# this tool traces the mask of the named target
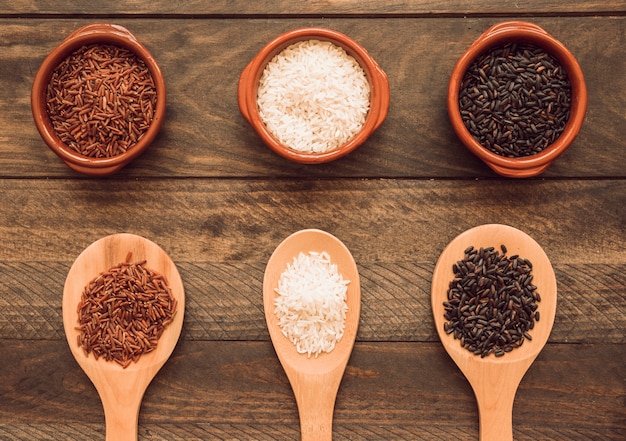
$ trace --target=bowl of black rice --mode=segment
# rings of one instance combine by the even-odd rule
[[[576,59],[566,47],[543,29],[532,23],[520,21],[508,21],[491,26],[472,44],[456,63],[449,82],[447,102],[448,114],[454,131],[465,146],[501,176],[521,178],[535,176],[543,172],[569,147],[580,132],[587,108],[587,90],[583,73]]]

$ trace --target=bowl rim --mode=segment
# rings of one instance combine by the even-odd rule
[[[449,117],[456,134],[471,151],[489,165],[518,171],[530,168],[544,169],[567,149],[579,133],[584,120],[587,106],[587,90],[583,72],[575,57],[563,44],[540,27],[533,23],[521,21],[508,21],[499,23],[491,27],[474,42],[459,59],[454,67],[449,81],[447,103]],[[502,45],[508,42],[528,43],[539,47],[555,57],[567,73],[571,88],[571,105],[569,118],[561,135],[551,144],[540,152],[533,155],[513,158],[499,155],[490,151],[473,137],[463,123],[458,102],[458,95],[463,76],[475,58],[490,49]]]
[[[295,162],[304,163],[321,163],[331,161],[348,154],[364,143],[369,136],[382,124],[388,112],[390,91],[387,76],[377,63],[369,54],[366,49],[349,36],[337,31],[320,27],[304,27],[290,30],[279,35],[270,41],[256,54],[242,73],[239,83],[238,92],[238,101],[241,112],[269,148],[279,155]],[[273,57],[292,44],[307,40],[328,41],[345,50],[347,54],[353,57],[363,69],[370,85],[370,107],[363,126],[352,138],[342,145],[326,152],[315,153],[298,151],[278,141],[261,120],[258,110],[257,99],[258,82],[266,66]]]
[[[162,125],[166,107],[166,92],[165,83],[162,71],[154,58],[148,50],[130,31],[119,25],[104,23],[95,23],[79,28],[68,36],[46,56],[36,74],[31,91],[31,108],[37,129],[46,144],[63,160],[69,165],[74,165],[82,170],[87,169],[117,169],[125,165],[137,157],[149,146],[156,136]],[[157,94],[157,103],[154,113],[153,120],[141,139],[130,149],[123,153],[114,156],[103,158],[97,158],[81,155],[62,142],[52,126],[46,107],[46,90],[53,71],[70,54],[84,46],[92,44],[113,45],[130,50],[139,58],[144,61],[154,81]]]

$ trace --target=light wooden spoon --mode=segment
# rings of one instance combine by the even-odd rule
[[[79,255],[69,271],[64,288],[62,309],[64,329],[70,349],[78,363],[96,387],[104,408],[107,441],[137,441],[137,436],[139,410],[144,393],[153,378],[172,353],[181,332],[185,307],[185,299],[182,281],[175,265],[166,253],[156,244],[142,237],[130,234],[122,233],[102,238],[89,246]],[[115,362],[108,362],[103,359],[95,360],[93,354],[87,355],[77,342],[78,334],[78,306],[84,289],[90,281],[100,274],[125,261],[128,253],[132,253],[131,263],[146,260],[145,267],[157,272],[165,277],[177,303],[174,319],[165,329],[159,340],[155,350],[141,356],[136,363],[131,363],[125,370]]]
[[[298,407],[301,431],[301,440],[306,441],[332,440],[332,422],[337,392],[355,341],[360,315],[360,284],[357,266],[350,252],[344,244],[329,233],[320,230],[310,229],[296,232],[284,240],[276,249],[269,260],[265,271],[263,287],[263,298],[265,315],[270,336],[279,359],[286,373],[292,387]],[[307,254],[311,251],[318,252],[326,251],[344,279],[349,281],[347,292],[347,312],[344,335],[331,352],[321,354],[316,358],[298,353],[294,344],[283,335],[275,312],[274,300],[277,296],[275,289],[282,273],[300,252]]]
[[[436,265],[433,276],[431,299],[436,328],[444,347],[471,384],[477,400],[479,415],[479,440],[484,441],[513,441],[512,412],[515,394],[521,380],[547,341],[553,325],[556,310],[557,294],[555,274],[548,258],[540,246],[528,235],[512,227],[496,224],[489,224],[470,229],[456,237],[443,251]],[[445,313],[443,302],[447,300],[447,291],[450,281],[455,277],[451,265],[464,258],[464,250],[472,244],[475,248],[494,246],[497,250],[503,243],[506,247],[508,256],[518,255],[529,260],[532,264],[533,283],[541,297],[538,308],[540,319],[530,333],[532,340],[525,340],[523,345],[500,357],[496,357],[492,354],[484,358],[474,354],[461,346],[460,341],[444,331]]]

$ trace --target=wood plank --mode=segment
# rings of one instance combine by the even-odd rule
[[[236,264],[198,264],[185,262],[177,264],[185,284],[187,303],[182,340],[269,340],[260,297],[264,269],[262,265]],[[357,341],[431,342],[438,341],[430,306],[430,283],[433,265],[387,264],[368,264],[359,266],[363,292],[362,309]],[[557,317],[549,341],[554,343],[626,343],[626,264],[614,264],[607,270],[606,265],[585,265],[556,265],[556,272],[559,285]],[[0,302],[0,338],[23,340],[58,340],[64,338],[61,311],[62,289],[70,263],[45,262],[30,262],[19,264],[0,263],[0,282],[2,286]]]
[[[187,294],[185,325],[174,355],[148,389],[140,415],[139,439],[159,440],[246,439],[265,440],[299,439],[298,415],[291,390],[268,339],[260,296],[265,263],[280,241],[299,228],[321,228],[340,237],[354,254],[362,278],[363,306],[357,342],[338,396],[333,437],[338,440],[476,440],[479,419],[471,388],[438,342],[430,310],[430,282],[434,264],[444,246],[459,233],[480,223],[503,222],[525,230],[543,246],[555,266],[559,292],[557,315],[550,341],[520,386],[513,413],[515,440],[623,440],[626,436],[626,377],[622,366],[626,351],[626,174],[622,165],[626,103],[617,91],[626,89],[626,3],[619,1],[460,1],[404,0],[277,2],[221,1],[88,3],[59,0],[17,0],[0,8],[0,240],[0,440],[104,439],[104,418],[96,391],[71,356],[61,325],[61,292],[70,264],[87,245],[105,235],[127,230],[155,241],[169,253],[181,271]],[[573,147],[540,178],[520,181],[499,178],[460,145],[449,125],[445,111],[446,84],[453,65],[468,45],[493,23],[513,18],[534,21],[563,42],[580,61],[589,87],[589,109],[583,130]],[[168,120],[154,146],[135,163],[110,179],[85,179],[67,169],[42,143],[31,120],[29,94],[34,74],[48,52],[77,27],[96,21],[112,21],[128,27],[150,48],[164,70],[168,84]],[[321,25],[346,33],[364,45],[389,75],[393,100],[387,121],[361,149],[335,163],[312,167],[291,164],[269,152],[239,114],[235,95],[240,71],[265,43],[288,28]]]
[[[0,234],[4,245],[0,250],[0,260],[6,262],[50,261],[72,262],[85,247],[100,237],[124,231],[142,235],[160,244],[176,262],[264,264],[280,241],[293,232],[305,228],[320,228],[332,233],[345,242],[360,265],[376,263],[434,263],[447,243],[464,230],[484,223],[503,223],[521,229],[533,237],[544,248],[554,264],[624,264],[626,183],[622,180],[504,180],[466,181],[444,180],[186,180],[88,180],[0,180]]]
[[[494,0],[485,0],[466,2],[458,0],[445,2],[429,0],[369,0],[365,2],[357,0],[321,0],[301,2],[277,1],[266,0],[253,2],[246,0],[215,0],[208,2],[197,0],[190,0],[180,3],[157,0],[147,3],[143,1],[135,0],[111,4],[95,2],[79,3],[68,0],[18,0],[1,5],[0,14],[14,15],[31,14],[126,14],[137,15],[141,14],[222,15],[286,15],[315,14],[332,15],[336,14],[347,15],[381,14],[388,15],[426,14],[452,14],[456,15],[477,14],[515,14],[612,13],[625,12],[626,8],[623,2],[614,0],[604,2],[585,0],[563,2],[556,0],[547,1],[529,0],[505,3]]]
[[[61,300],[62,287],[73,260],[92,242],[106,235],[124,231],[142,235],[161,245],[180,268],[188,299],[183,339],[268,340],[260,295],[265,264],[276,246],[288,235],[302,228],[320,228],[337,235],[350,249],[358,263],[364,296],[358,341],[437,341],[430,309],[430,281],[435,262],[444,246],[459,233],[476,225],[495,222],[509,224],[527,232],[544,247],[556,270],[559,291],[558,310],[551,341],[563,343],[626,343],[625,181],[454,181],[342,180],[302,181],[158,180],[136,181],[0,180],[0,237],[5,245],[0,250],[0,338],[33,339],[62,339]]]
[[[189,19],[125,18],[114,21],[128,27],[152,52],[164,71],[168,87],[168,108],[165,124],[156,141],[146,153],[118,175],[124,177],[181,176],[190,177],[361,177],[460,178],[495,177],[494,173],[460,144],[450,126],[445,109],[447,83],[454,64],[471,43],[492,24],[501,20],[490,17],[462,18],[371,18],[365,27],[361,21],[348,18],[217,19],[193,17]],[[239,113],[236,97],[238,79],[244,67],[267,42],[288,29],[313,25],[331,28],[346,33],[361,43],[388,74],[392,93],[389,117],[366,144],[350,155],[330,164],[306,166],[291,163],[269,151]],[[616,158],[622,156],[625,145],[622,129],[626,124],[626,104],[617,90],[626,90],[626,60],[621,52],[626,45],[626,17],[594,17],[533,17],[534,21],[563,42],[577,58],[585,74],[589,90],[589,106],[586,120],[580,135],[569,150],[555,162],[541,178],[580,177],[625,177],[626,170]],[[0,19],[0,88],[0,177],[77,177],[45,145],[35,129],[30,110],[29,96],[33,78],[43,59],[66,35],[92,19]]]
[[[298,438],[298,417],[291,389],[269,342],[198,342],[182,341],[146,393],[140,415],[140,439],[262,439],[285,440]],[[477,437],[477,411],[471,388],[440,345],[417,343],[357,343],[340,388],[335,409],[335,439],[388,440],[392,439],[473,440]],[[544,350],[521,383],[514,406],[513,421],[515,440],[621,440],[626,432],[626,414],[623,405],[625,386],[622,364],[626,351],[623,345],[549,345]],[[97,439],[103,437],[103,414],[95,389],[79,368],[62,342],[0,341],[3,354],[0,393],[4,404],[0,409],[0,435],[4,439]]]

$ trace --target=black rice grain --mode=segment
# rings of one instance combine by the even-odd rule
[[[467,129],[478,142],[492,152],[504,157],[522,157],[537,154],[553,143],[561,135],[569,118],[571,103],[571,87],[567,74],[556,58],[535,45],[507,43],[505,45],[493,48],[478,56],[465,72],[459,92],[459,105],[462,119]]]
[[[506,247],[501,245],[502,254],[493,247],[475,249],[472,245],[465,250],[463,259],[453,265],[454,278],[449,284],[447,300],[444,304],[444,331],[460,341],[462,346],[474,354],[483,357],[493,354],[499,357],[522,345],[525,339],[532,340],[530,332],[539,319],[537,287],[532,284],[532,267],[529,261],[516,255],[506,257]]]

